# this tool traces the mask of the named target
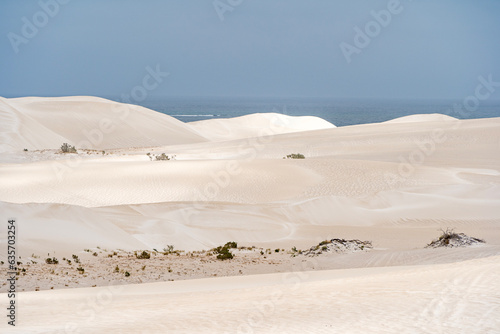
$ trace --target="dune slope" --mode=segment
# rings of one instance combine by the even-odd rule
[[[138,106],[119,103],[95,97],[61,97],[53,98],[27,97],[7,99],[0,98],[1,141],[0,152],[19,151],[25,148],[31,150],[58,149],[64,141],[79,148],[94,149],[105,149],[125,147],[137,147],[182,144],[207,141],[204,137],[200,135],[190,127],[172,117]]]

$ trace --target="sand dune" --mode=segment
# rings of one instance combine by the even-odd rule
[[[455,121],[458,119],[447,115],[440,114],[434,113],[436,114],[422,114],[412,115],[401,117],[384,122],[387,123],[394,123],[415,122],[420,122],[451,121]]]
[[[215,141],[224,141],[238,139],[298,132],[334,128],[334,125],[318,117],[306,116],[295,117],[274,113],[267,113],[263,114],[252,114],[234,118],[224,119],[216,119],[191,122],[188,124],[205,137]]]
[[[22,328],[31,333],[43,333],[71,328],[84,332],[101,333],[115,332],[126,333],[233,333],[327,333],[331,332],[352,333],[427,333],[431,332],[482,333],[496,333],[500,325],[500,314],[498,284],[500,277],[500,258],[496,256],[487,258],[448,264],[405,267],[390,267],[336,270],[315,272],[311,271],[255,276],[208,279],[121,286],[23,293],[20,298],[23,308]],[[304,269],[312,269],[316,263],[312,260],[304,265]],[[11,333],[2,322],[2,332]]]
[[[194,250],[209,249],[233,240],[244,246],[290,249],[294,246],[304,249],[330,238],[372,240],[373,250],[359,253],[327,255],[293,263],[308,265],[295,274],[277,274],[141,284],[118,287],[20,293],[22,330],[32,333],[50,332],[74,323],[81,331],[164,332],[248,332],[249,314],[261,307],[268,310],[256,315],[253,331],[266,333],[343,332],[435,332],[494,333],[500,324],[498,287],[500,243],[500,118],[459,120],[443,115],[413,115],[387,122],[335,128],[332,124],[315,118],[297,118],[272,114],[259,114],[232,119],[185,123],[150,110],[90,97],[0,99],[0,211],[4,220],[13,217],[19,222],[20,254],[23,258],[42,253],[60,257],[81,254],[85,248],[141,250],[175,245],[175,249]],[[468,249],[423,249],[446,227],[486,240],[486,244]],[[75,154],[61,154],[58,149],[63,141],[75,145],[87,139],[84,132],[96,130],[89,137],[101,141]],[[256,274],[287,270],[283,263],[270,262],[244,272]],[[114,288],[106,305],[82,314],[87,300],[101,297]],[[103,119],[112,120],[114,131],[103,133]],[[175,159],[157,162],[154,156],[164,153]],[[283,159],[291,153],[303,153],[306,159]],[[238,272],[238,267],[201,275]],[[281,293],[275,304],[262,304]],[[148,282],[161,278],[153,272]],[[227,266],[216,261],[208,267]],[[112,279],[103,274],[100,282]],[[47,277],[47,289],[53,277]],[[3,321],[0,328],[7,333]]]
[[[105,149],[125,147],[133,147],[156,146],[207,141],[189,126],[169,116],[138,106],[118,103],[96,97],[66,97],[50,98],[31,97],[7,99],[0,97],[0,117],[2,121],[2,140],[0,148],[0,152],[21,151],[25,148],[31,150],[58,149],[64,141],[79,148],[96,149]]]

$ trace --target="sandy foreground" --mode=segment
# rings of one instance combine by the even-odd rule
[[[276,114],[256,114],[233,119],[185,123],[144,108],[90,97],[0,99],[0,208],[2,223],[0,254],[2,278],[7,276],[6,238],[7,220],[14,217],[18,223],[17,245],[20,272],[17,281],[17,332],[24,333],[362,333],[442,333],[500,333],[500,118],[459,120],[443,115],[414,115],[383,123],[338,127],[316,117],[293,117]],[[326,252],[317,256],[297,255],[293,249],[303,250],[333,238],[371,240],[373,248],[352,252]],[[483,244],[466,248],[424,248],[447,227],[487,241]],[[239,243],[232,260],[220,261],[208,251],[231,240]],[[60,145],[65,142],[76,146],[78,153],[60,153]],[[6,306],[8,285],[0,281],[0,298]],[[152,255],[150,259],[137,259],[133,252],[147,250]],[[178,254],[162,254],[166,246],[173,245]],[[285,159],[291,153],[302,153],[306,159]],[[0,327],[2,333],[13,330],[2,320]],[[45,258],[58,258],[59,264],[45,264]],[[170,160],[156,160],[164,152]]]

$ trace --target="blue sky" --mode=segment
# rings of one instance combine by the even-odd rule
[[[158,67],[170,75],[149,92],[150,96],[306,97],[421,98],[462,98],[473,93],[480,75],[485,77],[491,74],[495,81],[500,81],[500,1],[430,0],[397,1],[271,0],[219,0],[217,13],[213,0],[98,0],[50,0],[34,1],[2,0],[0,6],[0,97],[82,95],[113,96],[129,92],[134,87],[142,84],[148,68]],[[356,26],[369,38],[369,44],[356,47]],[[383,25],[376,20],[371,11],[391,14]],[[340,44],[353,46],[358,51],[346,57]],[[390,8],[397,8],[397,13],[391,13]],[[28,28],[32,24],[36,32]]]

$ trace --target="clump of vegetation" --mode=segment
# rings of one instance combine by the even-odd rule
[[[95,251],[92,255],[97,257],[98,255],[97,251],[96,253]]]
[[[303,251],[299,251],[298,254],[302,254],[308,256],[317,256],[323,253],[349,253],[368,250],[373,248],[371,241],[363,241],[355,239],[351,240],[341,239],[332,239],[330,240],[325,240],[321,242],[317,245],[313,246],[308,250]]]
[[[85,271],[83,267],[80,266],[76,269],[78,270],[80,274],[84,274]]]
[[[24,147],[24,151],[27,152],[29,150],[25,148]]]
[[[142,253],[140,254],[136,254],[136,258],[139,259],[150,259],[151,255],[146,251],[142,251]]]
[[[305,156],[303,154],[299,153],[294,153],[290,154],[283,158],[284,159],[305,159]]]
[[[220,260],[233,259],[234,256],[230,251],[231,248],[237,248],[237,243],[235,242],[228,242],[223,246],[219,246],[212,251],[216,254],[217,254],[216,258]]]
[[[118,273],[120,270],[117,264],[114,270],[115,273]]]
[[[170,160],[170,157],[164,153],[160,153],[162,154],[156,156],[155,159],[158,161],[166,160]]]
[[[126,270],[124,274],[126,276],[124,277],[129,277],[130,275],[131,274],[127,271]]]
[[[237,243],[233,241],[229,242],[227,242],[224,246],[228,248],[237,248]]]
[[[80,263],[79,257],[78,256],[73,254],[72,257],[73,258],[75,263]]]
[[[72,146],[67,143],[63,143],[61,147],[61,151],[64,153],[77,153],[75,146]]]
[[[166,249],[165,247],[164,249],[163,247],[164,255],[166,255],[170,254],[174,252],[174,246],[172,245],[167,245]]]
[[[454,229],[448,228],[445,230],[441,230],[442,234],[438,239],[434,240],[425,247],[430,247],[434,248],[441,247],[464,247],[473,245],[481,243],[485,243],[485,241],[481,239],[468,236],[463,233],[455,233]]]
[[[57,258],[53,257],[54,258],[48,258],[44,261],[48,264],[57,264],[59,263]]]

